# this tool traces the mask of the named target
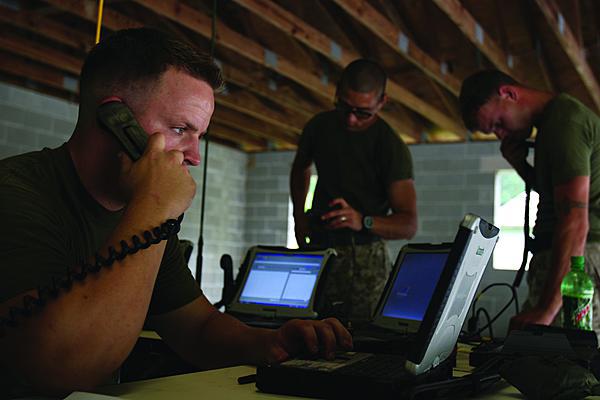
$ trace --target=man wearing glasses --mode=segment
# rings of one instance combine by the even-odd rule
[[[300,247],[334,247],[338,254],[329,271],[325,291],[326,300],[329,305],[339,306],[333,310],[338,316],[353,321],[367,320],[372,316],[391,269],[391,263],[384,239],[411,239],[417,230],[416,200],[411,157],[407,146],[377,114],[388,100],[385,93],[386,73],[377,63],[360,58],[352,62],[343,71],[336,90],[335,110],[320,113],[313,117],[304,128],[292,168],[290,181],[294,213],[296,238]],[[308,191],[313,161],[316,167],[318,178],[311,211],[305,215],[304,206]]]

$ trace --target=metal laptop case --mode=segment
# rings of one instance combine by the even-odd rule
[[[409,372],[418,375],[431,369],[450,356],[456,343],[468,311],[498,238],[499,232],[498,228],[473,214],[467,214],[461,223],[455,238],[453,247],[447,261],[449,265],[456,265],[455,269],[446,268],[442,274],[433,298],[417,333],[417,343],[407,355],[406,368]]]

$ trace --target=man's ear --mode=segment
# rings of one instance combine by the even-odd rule
[[[503,85],[498,88],[498,94],[500,98],[514,101],[518,100],[519,96],[519,92],[517,87],[512,85]]]
[[[388,102],[389,98],[387,94],[385,93],[382,94],[381,99],[379,107],[381,108]]]

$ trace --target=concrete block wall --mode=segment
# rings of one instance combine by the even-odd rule
[[[497,170],[511,168],[499,153],[499,142],[414,145],[409,147],[413,158],[419,220],[418,232],[411,242],[437,242],[452,241],[462,218],[467,212],[474,213],[493,223],[495,174]],[[284,219],[287,212],[285,208],[289,194],[289,173],[294,152],[261,153],[250,156],[248,175],[247,207],[248,211],[246,238],[248,243],[265,243],[285,245],[287,228]],[[510,295],[509,288],[501,288],[487,293],[478,305],[485,307],[492,316],[503,307]],[[480,289],[493,282],[512,283],[514,272],[493,270],[491,261],[483,278]],[[512,308],[494,324],[495,335],[504,335]],[[388,241],[390,255],[393,261],[406,240]],[[522,303],[526,295],[526,284],[522,283],[519,297]]]
[[[209,143],[204,225],[203,234],[204,243],[202,277],[202,289],[210,301],[214,303],[220,299],[223,282],[223,273],[219,266],[220,257],[224,254],[232,255],[234,268],[239,266],[247,248],[244,236],[246,220],[246,166],[248,157],[245,153],[214,143]],[[189,239],[194,242],[195,248],[188,265],[194,274],[196,272],[197,248],[200,224],[203,171],[203,165],[192,169],[192,173],[197,183],[197,191],[191,207],[186,213],[180,237]],[[204,142],[201,142],[201,153],[204,158],[205,151]]]
[[[287,242],[288,226],[288,218],[290,203],[289,176],[295,152],[270,152],[250,155],[247,172],[247,207],[245,240],[250,245],[255,244],[276,245],[285,246]]]
[[[207,174],[206,214],[204,229],[203,274],[202,287],[211,302],[215,302],[221,298],[222,272],[219,267],[219,259],[223,253],[230,253],[234,260],[234,265],[239,265],[243,253],[247,246],[244,242],[245,218],[246,166],[248,156],[244,153],[216,144],[211,143],[209,149],[209,162]],[[74,129],[78,108],[76,104],[11,85],[0,84],[0,159],[45,147],[57,147],[66,141]],[[202,166],[190,169],[197,183],[197,193],[191,208],[186,213],[179,238],[191,240],[195,247],[188,266],[195,274],[200,220],[200,202],[202,182]],[[204,155],[204,142],[201,151]]]

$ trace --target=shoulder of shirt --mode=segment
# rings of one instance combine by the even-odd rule
[[[562,111],[558,113],[550,111],[549,115],[559,117],[562,115],[575,114],[586,114],[592,116],[597,116],[593,111],[576,98],[570,95],[565,93],[561,93],[555,97],[552,101],[550,109],[553,110],[558,108]]]
[[[25,185],[29,182],[37,182],[48,177],[50,172],[49,165],[53,156],[60,149],[53,149],[45,148],[42,150],[34,151],[13,156],[0,160],[0,184],[7,185],[16,184]]]
[[[320,112],[316,114],[310,119],[306,125],[311,125],[325,123],[329,123],[332,119],[336,117],[336,113],[335,110],[330,110],[326,111]]]
[[[386,135],[392,138],[391,140],[397,141],[403,144],[405,144],[404,140],[398,135],[395,131],[383,118],[379,117],[378,121],[374,124],[374,128],[378,130],[382,135]]]

